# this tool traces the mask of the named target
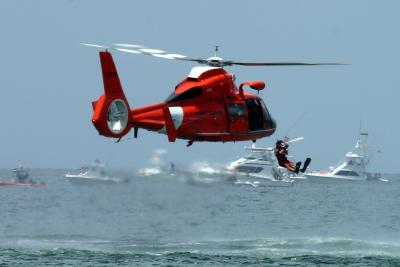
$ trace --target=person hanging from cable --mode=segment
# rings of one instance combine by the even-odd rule
[[[287,141],[283,140],[277,140],[275,148],[275,155],[278,161],[279,166],[283,167],[293,172],[298,173],[300,168],[301,162],[299,162],[295,164],[287,159],[289,145],[288,145]]]
[[[287,159],[288,151],[288,147],[289,147],[288,143],[291,142],[298,140],[298,139],[293,140],[289,141],[288,137],[286,137],[282,140],[277,140],[274,152],[280,166],[285,168],[297,174],[299,171],[304,172],[305,172],[311,160],[310,158],[307,158],[304,163],[304,165],[302,169],[300,169],[302,162],[298,162],[295,164]]]

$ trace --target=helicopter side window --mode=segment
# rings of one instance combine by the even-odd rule
[[[202,93],[202,88],[200,87],[194,87],[190,89],[189,89],[184,92],[180,94],[176,94],[174,91],[166,100],[167,104],[168,103],[186,100],[199,97]]]
[[[245,108],[242,104],[236,103],[230,103],[228,106],[228,108],[229,114],[231,118],[243,117],[245,114]]]

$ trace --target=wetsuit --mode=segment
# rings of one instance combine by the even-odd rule
[[[278,140],[276,144],[275,153],[275,155],[278,161],[278,164],[282,167],[284,167],[291,171],[296,172],[296,165],[292,162],[288,160],[286,156],[288,153],[288,144],[281,140]]]

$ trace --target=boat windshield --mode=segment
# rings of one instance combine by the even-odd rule
[[[246,166],[238,166],[236,169],[237,171],[247,173],[258,173],[262,171],[263,169],[262,167]]]
[[[357,172],[349,170],[340,170],[334,175],[345,176],[359,176],[359,174]]]
[[[349,159],[347,162],[348,165],[363,165],[364,161],[363,163],[363,159],[359,158],[351,158],[353,159]]]

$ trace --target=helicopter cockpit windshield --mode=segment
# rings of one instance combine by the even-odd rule
[[[267,108],[263,100],[262,99],[258,100],[260,101],[263,111],[265,128],[270,129],[275,129],[276,127],[276,121],[271,117]]]
[[[178,94],[174,92],[167,98],[165,102],[169,103],[174,102],[186,100],[198,97],[202,94],[202,88],[197,86],[192,88],[191,88],[179,94]]]
[[[264,102],[260,99],[246,99],[246,104],[248,111],[249,130],[252,131],[256,131],[266,129],[273,129],[277,126],[276,125],[274,121],[269,114]]]

